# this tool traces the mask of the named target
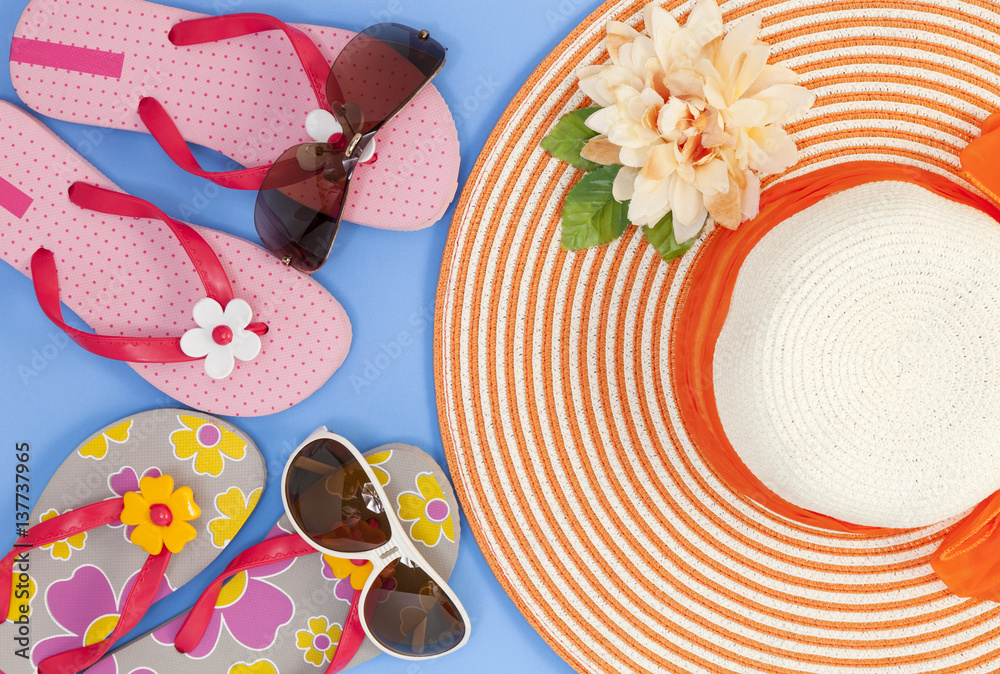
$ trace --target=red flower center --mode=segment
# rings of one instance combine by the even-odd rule
[[[153,524],[161,527],[165,527],[170,525],[172,521],[172,513],[169,507],[164,504],[155,504],[150,507],[150,519]]]
[[[233,338],[233,332],[227,325],[220,325],[215,327],[212,333],[212,337],[215,342],[220,345],[226,345],[232,342]]]

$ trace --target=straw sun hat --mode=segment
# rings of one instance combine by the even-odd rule
[[[587,104],[575,81],[577,67],[606,61],[605,28],[611,18],[638,25],[644,2],[608,2],[599,8],[546,58],[515,97],[488,142],[463,193],[444,258],[437,308],[436,369],[440,416],[450,466],[471,527],[498,578],[526,617],[560,655],[580,671],[761,672],[996,672],[1000,667],[999,536],[995,531],[1000,469],[1000,217],[991,201],[1000,151],[989,115],[1000,108],[1000,16],[988,0],[730,1],[720,5],[728,28],[755,11],[763,15],[761,38],[773,46],[771,61],[792,69],[818,98],[805,117],[787,127],[801,152],[797,165],[765,182],[760,215],[734,231],[716,229],[675,262],[664,263],[636,228],[606,247],[577,252],[560,251],[560,207],[581,172],[549,156],[538,144],[562,115]],[[680,20],[693,4],[667,1],[663,6]]]

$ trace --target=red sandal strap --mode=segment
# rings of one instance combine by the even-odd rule
[[[139,623],[153,601],[162,581],[172,553],[165,548],[160,554],[149,556],[143,565],[123,605],[120,617],[114,629],[106,638],[98,642],[53,655],[40,662],[37,670],[39,674],[75,674],[91,666],[103,657],[115,642]]]
[[[174,645],[179,652],[188,653],[198,646],[207,628],[215,608],[218,596],[226,580],[243,571],[285,560],[316,553],[318,551],[297,534],[291,534],[265,540],[249,548],[236,556],[223,572],[204,591],[192,608],[175,638]]]
[[[203,168],[193,155],[172,118],[156,99],[147,97],[140,100],[138,107],[138,113],[145,126],[155,140],[174,163],[187,172],[209,180],[227,189],[259,190],[271,165],[260,166],[230,171],[208,171]]]
[[[174,45],[184,46],[230,39],[256,33],[280,30],[287,36],[296,52],[320,106],[327,106],[325,89],[331,66],[315,44],[306,34],[297,28],[291,26],[272,16],[258,13],[236,13],[213,17],[207,17],[179,22],[170,31],[168,38]]]
[[[360,603],[362,592],[355,589],[348,617],[345,621],[337,648],[325,674],[335,674],[343,670],[353,658],[367,637],[360,621]]]
[[[119,521],[123,508],[124,498],[115,498],[74,509],[30,527],[25,535],[18,538],[13,548],[0,562],[0,615],[8,616],[10,608],[13,567],[21,555],[33,549],[69,538],[75,535]]]
[[[329,109],[326,94],[326,84],[330,71],[330,65],[319,49],[305,33],[269,15],[253,13],[242,13],[211,17],[207,17],[179,22],[170,31],[168,38],[174,45],[185,46],[230,39],[255,33],[280,30],[288,37],[303,68],[320,108]],[[138,107],[139,116],[155,140],[172,160],[185,171],[210,180],[221,186],[232,189],[259,190],[271,165],[226,171],[206,171],[191,152],[173,119],[156,99],[146,97],[141,100]]]
[[[201,359],[186,355],[180,348],[180,337],[162,338],[145,338],[126,336],[107,336],[81,331],[66,324],[61,313],[59,282],[54,256],[51,251],[40,247],[31,258],[31,274],[38,302],[46,316],[81,347],[103,357],[135,363],[163,363],[186,362]],[[69,187],[69,199],[80,207],[106,214],[162,220],[176,236],[190,259],[203,284],[207,295],[224,307],[233,299],[232,287],[223,266],[208,243],[190,226],[172,219],[152,204],[132,196],[83,183],[75,183]],[[247,330],[263,336],[267,331],[267,325],[259,322],[248,325]]]

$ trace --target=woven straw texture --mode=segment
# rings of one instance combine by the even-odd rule
[[[714,392],[725,433],[745,464],[769,488],[796,505],[855,524],[897,528],[931,525],[963,513],[1000,488],[1000,418],[990,412],[1000,407],[1000,228],[991,216],[908,183],[874,182],[836,194],[780,223],[758,242],[740,267],[730,307],[714,353]]]
[[[704,245],[673,264],[663,264],[636,230],[604,249],[568,254],[559,251],[559,203],[579,173],[541,152],[538,144],[560,115],[583,104],[572,74],[576,66],[603,61],[606,20],[640,21],[642,2],[604,4],[551,53],[518,93],[488,141],[461,198],[445,254],[437,304],[436,373],[440,420],[451,470],[471,528],[498,578],[526,617],[560,655],[580,671],[755,672],[993,672],[1000,669],[1000,606],[951,596],[926,564],[950,521],[891,537],[836,534],[791,523],[727,489],[698,456],[673,404],[670,356],[673,318],[689,265]],[[917,165],[960,181],[956,154],[978,131],[978,122],[997,106],[1000,18],[989,2],[734,2],[721,5],[728,23],[757,10],[764,13],[763,37],[773,45],[774,60],[795,69],[819,98],[810,115],[790,128],[803,154],[790,176],[845,160],[872,159]],[[691,3],[667,2],[675,17],[686,15]]]

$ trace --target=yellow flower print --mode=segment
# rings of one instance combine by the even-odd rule
[[[336,650],[341,636],[341,627],[336,624],[329,625],[326,617],[313,617],[308,620],[308,630],[301,630],[296,633],[296,644],[299,649],[304,651],[304,660],[318,667],[322,666],[324,662],[331,661]]]
[[[216,508],[222,517],[211,520],[208,524],[208,529],[212,535],[212,542],[215,547],[222,548],[232,540],[245,523],[256,506],[262,492],[261,488],[254,490],[248,498],[244,497],[242,490],[237,487],[233,487],[226,492],[218,496],[216,500]]]
[[[87,534],[85,531],[63,540],[55,542],[49,545],[39,546],[43,549],[50,550],[50,553],[54,559],[67,560],[71,557],[72,549],[83,550]],[[60,514],[55,509],[51,509],[41,516],[40,521],[44,522],[53,518]]]
[[[145,476],[140,481],[140,492],[127,492],[124,496],[124,507],[121,517],[123,524],[135,526],[129,540],[152,555],[159,555],[165,545],[171,553],[179,553],[186,543],[194,539],[197,532],[189,521],[200,517],[200,510],[193,498],[191,487],[181,487],[175,491],[173,479],[169,474],[157,477]]]
[[[443,490],[433,473],[420,473],[415,480],[419,493],[404,492],[397,497],[400,508],[398,513],[401,520],[414,522],[410,530],[411,537],[422,542],[431,547],[436,546],[442,534],[450,541],[455,541],[454,524],[450,507],[444,496]]]
[[[364,588],[365,583],[373,568],[372,563],[367,561],[359,564],[353,560],[327,555],[323,555],[324,561],[330,570],[336,578],[341,579],[349,577],[351,586],[354,590],[360,590]]]
[[[371,467],[374,473],[383,487],[390,482],[390,477],[387,471],[379,466],[386,463],[391,457],[393,451],[389,450],[383,452],[379,452],[366,457],[366,460]]]
[[[79,448],[78,452],[81,457],[92,458],[96,460],[101,460],[106,456],[110,442],[114,442],[120,444],[128,440],[130,431],[133,421],[130,419],[113,427],[101,434],[97,436]]]
[[[20,573],[16,562],[13,567],[14,571],[11,586],[10,610],[6,619],[15,622],[19,620],[24,616],[31,616],[31,603],[35,596],[37,589],[35,582],[29,576],[26,582],[20,579]]]
[[[237,461],[242,460],[246,454],[246,442],[237,435],[209,421],[189,415],[178,415],[178,419],[184,427],[173,432],[170,437],[177,458],[184,459],[195,457],[194,468],[196,473],[217,476],[222,473],[224,465],[224,456]]]
[[[270,660],[260,660],[253,663],[238,663],[234,665],[228,670],[227,674],[279,674],[276,666]]]

